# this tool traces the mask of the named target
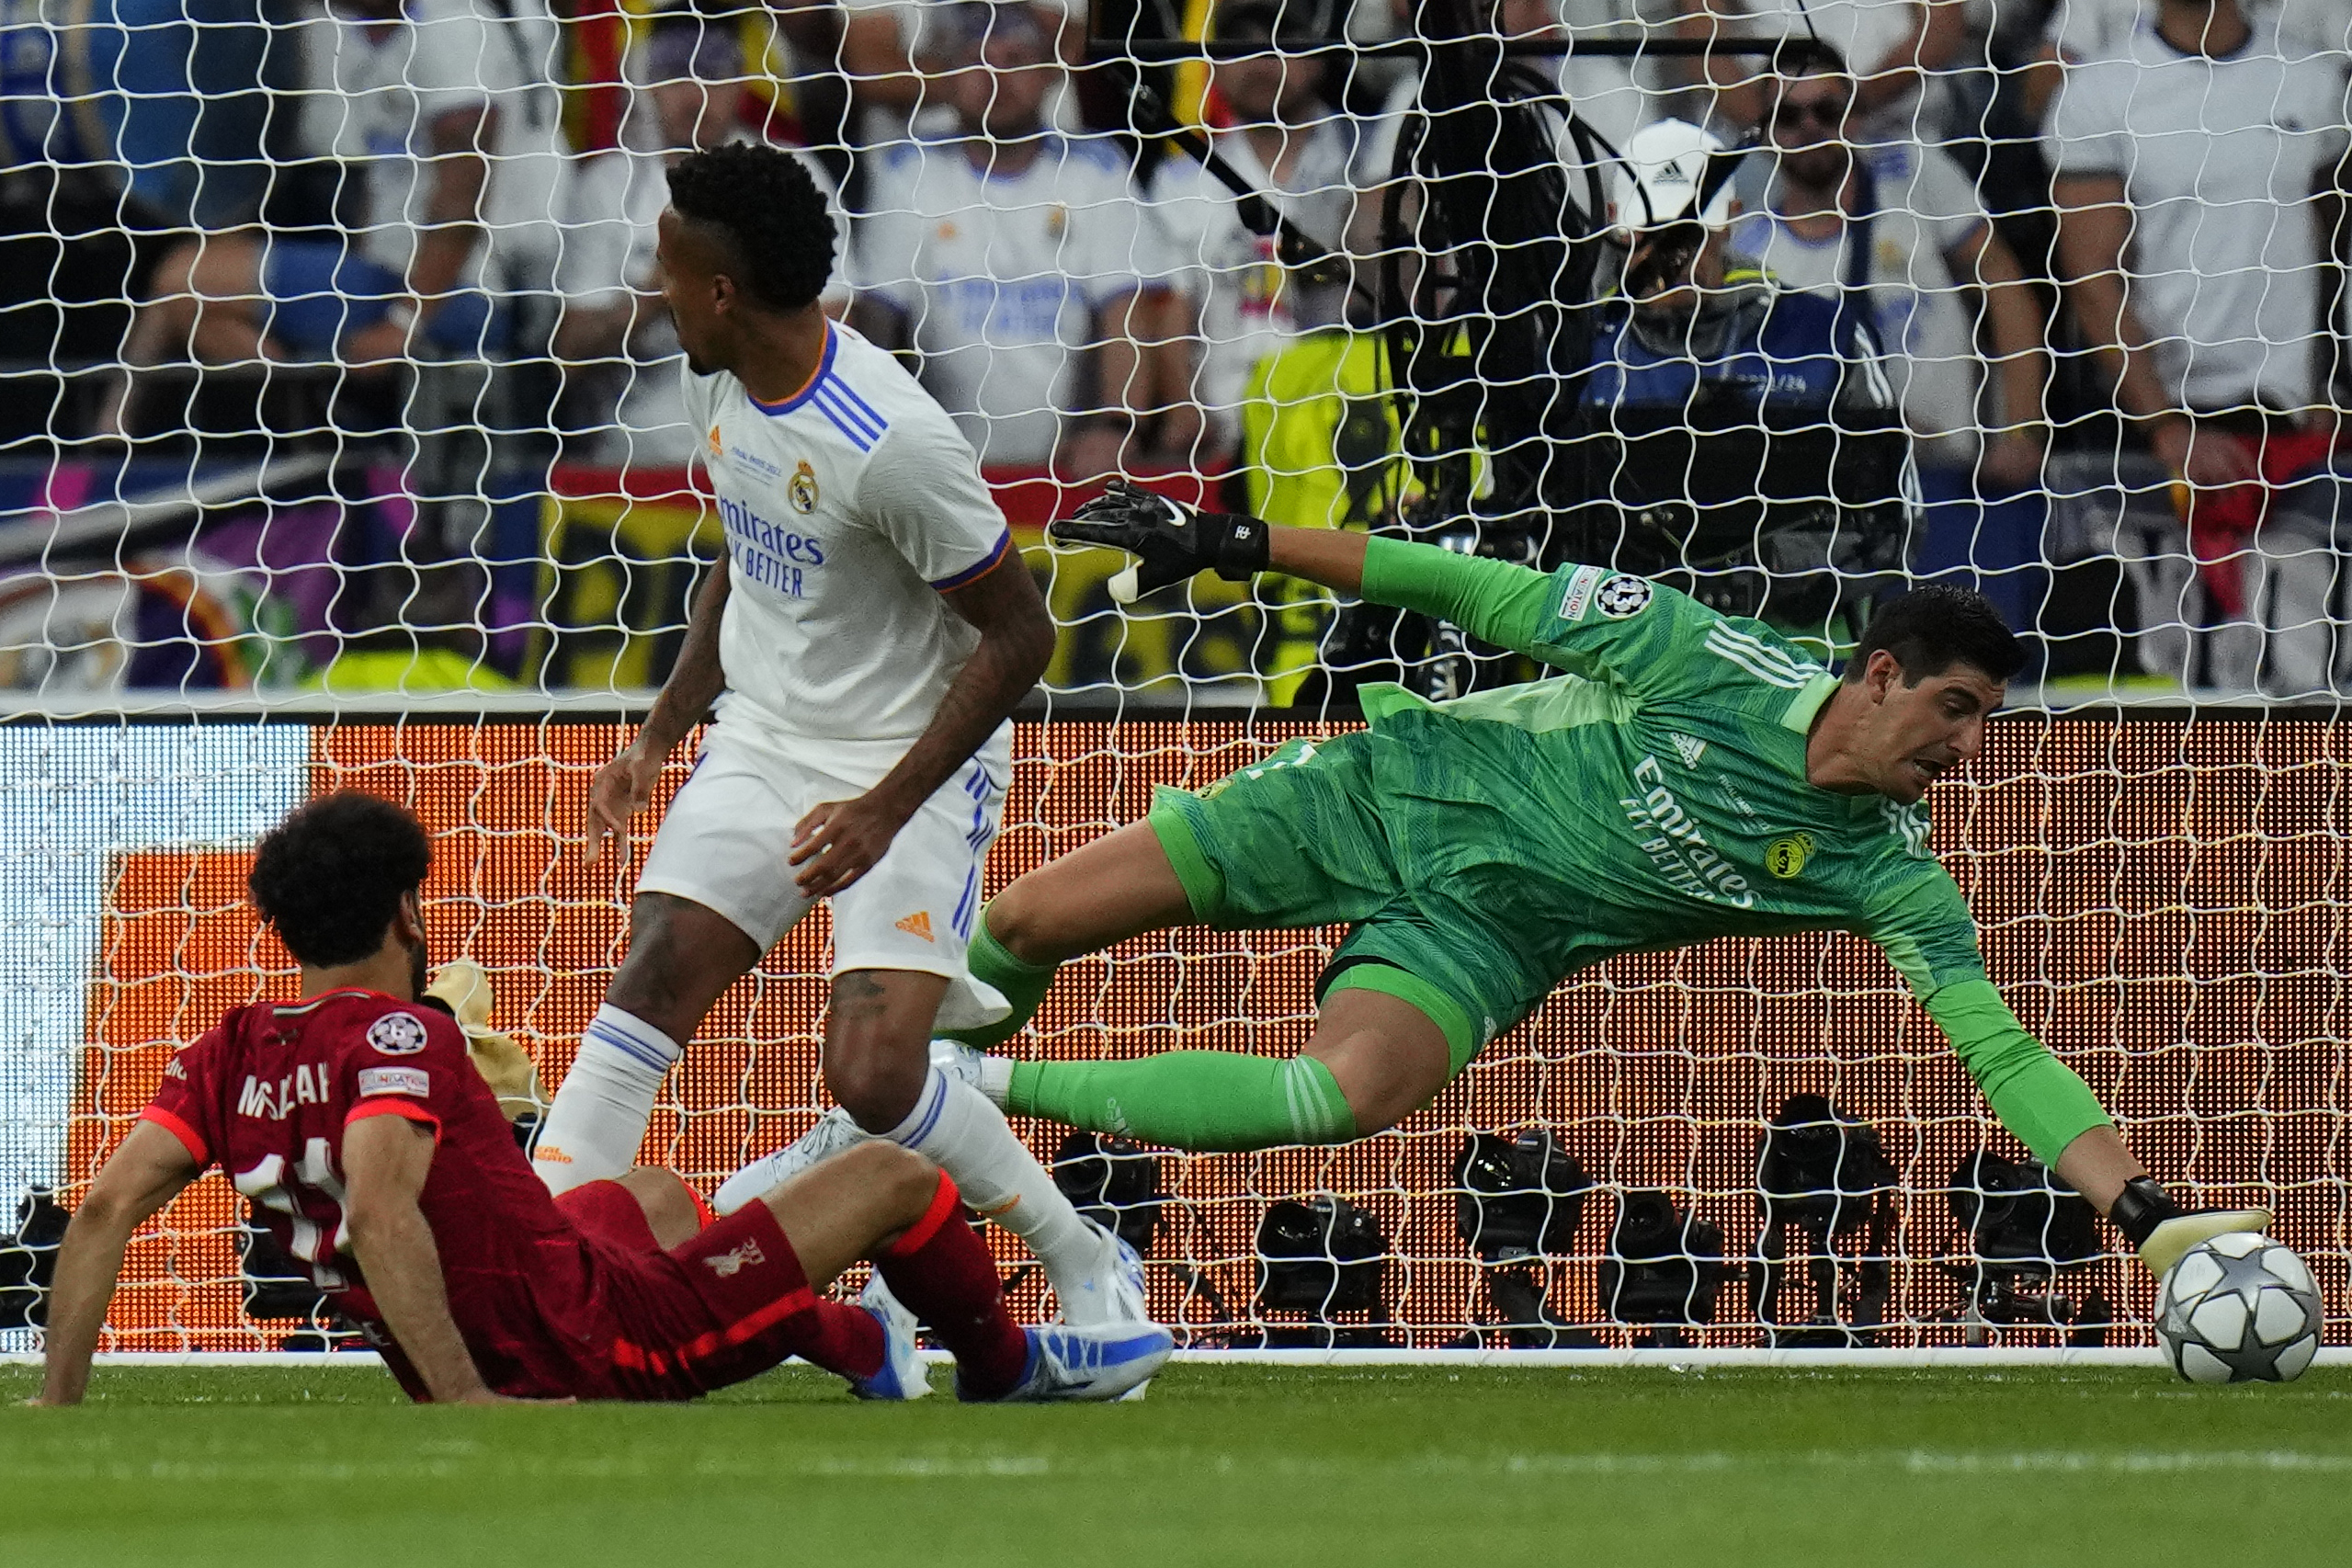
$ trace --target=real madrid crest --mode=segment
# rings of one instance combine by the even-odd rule
[[[709,430],[707,437],[707,448],[711,458],[716,459],[723,457],[723,447],[720,427],[715,423]]]
[[[820,493],[817,480],[811,465],[805,459],[798,463],[795,472],[787,484],[788,499],[794,509],[804,515],[812,514],[818,503]]]
[[[1764,858],[1765,869],[1776,879],[1791,880],[1800,875],[1814,850],[1814,842],[1811,835],[1802,832],[1777,837],[1767,846]]]

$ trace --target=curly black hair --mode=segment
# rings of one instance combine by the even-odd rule
[[[1987,597],[1977,592],[1947,584],[1931,584],[1898,597],[1874,611],[1847,666],[1846,678],[1858,679],[1872,653],[1883,648],[1893,654],[1908,686],[1944,673],[1957,663],[2004,683],[2024,669],[2028,652]]]
[[[432,863],[429,835],[414,813],[392,801],[348,790],[324,796],[294,811],[261,839],[246,884],[252,902],[299,960],[314,968],[347,964],[368,958],[381,948],[403,896],[421,887]]]
[[[836,231],[825,199],[807,168],[794,153],[777,148],[748,144],[730,144],[686,155],[667,171],[671,207],[683,218],[715,233],[732,251],[726,273],[760,303],[779,312],[800,310],[817,301],[831,276]]]

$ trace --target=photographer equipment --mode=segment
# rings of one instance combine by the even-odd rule
[[[1485,1291],[1506,1342],[1515,1348],[1550,1348],[1595,1344],[1591,1334],[1575,1328],[1545,1307],[1544,1257],[1570,1253],[1593,1181],[1579,1161],[1558,1147],[1550,1131],[1530,1127],[1512,1138],[1474,1131],[1465,1141],[1454,1163],[1458,1230],[1482,1263],[1493,1266],[1481,1270]]]
[[[1724,1271],[1722,1228],[1682,1212],[1665,1191],[1639,1190],[1622,1194],[1607,1256],[1599,1269],[1599,1289],[1605,1314],[1618,1324],[1653,1324],[1636,1343],[1661,1347],[1685,1346],[1690,1340],[1675,1326],[1712,1323]]]
[[[1788,1097],[1759,1139],[1756,1156],[1758,1210],[1763,1221],[1750,1269],[1751,1305],[1774,1346],[1844,1347],[1858,1343],[1863,1331],[1883,1325],[1892,1291],[1891,1246],[1898,1175],[1884,1154],[1877,1130],[1835,1109],[1824,1095],[1801,1093]],[[1785,1329],[1780,1309],[1793,1232],[1812,1294],[1812,1313],[1804,1326]],[[1858,1237],[1860,1256],[1850,1263],[1839,1256],[1835,1242]],[[1841,1275],[1854,1282],[1841,1299]]]
[[[1163,1159],[1126,1138],[1074,1131],[1058,1146],[1050,1170],[1056,1186],[1084,1217],[1119,1235],[1141,1257],[1148,1256],[1161,1224],[1163,1206],[1167,1203]]]
[[[1966,1292],[1960,1320],[1968,1325],[1969,1343],[1983,1343],[1990,1324],[2039,1326],[2064,1331],[2069,1345],[2101,1345],[2112,1316],[2112,1307],[2095,1288],[2077,1300],[2051,1290],[2062,1272],[2089,1264],[2100,1256],[2096,1213],[2089,1202],[2033,1158],[2012,1161],[1982,1149],[1962,1161],[1953,1173],[1948,1192],[1951,1212],[1968,1236],[1978,1259],[1973,1267],[1944,1266]]]
[[[0,1330],[39,1327],[45,1324],[47,1294],[53,1278],[58,1251],[72,1216],[56,1200],[52,1189],[39,1186],[29,1188],[17,1206],[14,1235],[0,1244]]]
[[[1454,1165],[1459,1232],[1482,1261],[1501,1262],[1569,1252],[1593,1181],[1574,1156],[1559,1149],[1550,1131],[1530,1127],[1511,1139],[1474,1131],[1465,1141]]]
[[[1262,1312],[1293,1314],[1308,1320],[1304,1324],[1267,1326],[1263,1342],[1267,1346],[1293,1346],[1319,1347],[1375,1346],[1392,1344],[1384,1295],[1388,1244],[1376,1220],[1362,1209],[1336,1197],[1321,1197],[1305,1203],[1289,1199],[1270,1205],[1256,1230],[1257,1303]],[[1337,1325],[1333,1319],[1341,1313],[1364,1313],[1363,1324]]]

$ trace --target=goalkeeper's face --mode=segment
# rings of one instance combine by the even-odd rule
[[[1986,721],[2005,698],[2005,685],[1966,664],[1955,663],[1939,674],[1921,676],[1909,684],[1892,653],[1874,651],[1864,676],[1863,689],[1871,700],[1856,751],[1868,761],[1876,791],[1903,804],[1917,801],[1936,780],[1974,756],[1982,747]]]

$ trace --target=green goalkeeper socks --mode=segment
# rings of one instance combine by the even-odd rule
[[[1012,1009],[1006,1018],[991,1025],[939,1031],[941,1036],[986,1051],[1018,1034],[1037,1011],[1060,965],[1036,965],[1020,960],[994,937],[987,925],[987,908],[983,906],[969,948],[967,964],[973,978],[996,989],[1008,999]]]
[[[1176,1051],[1130,1061],[1108,1062],[1021,1062],[1014,1065],[1004,1108],[1085,1129],[1199,1152],[1244,1151],[1293,1143],[1342,1143],[1358,1136],[1354,1116],[1331,1073],[1321,1062],[1303,1056],[1284,1060],[1215,1051]]]

